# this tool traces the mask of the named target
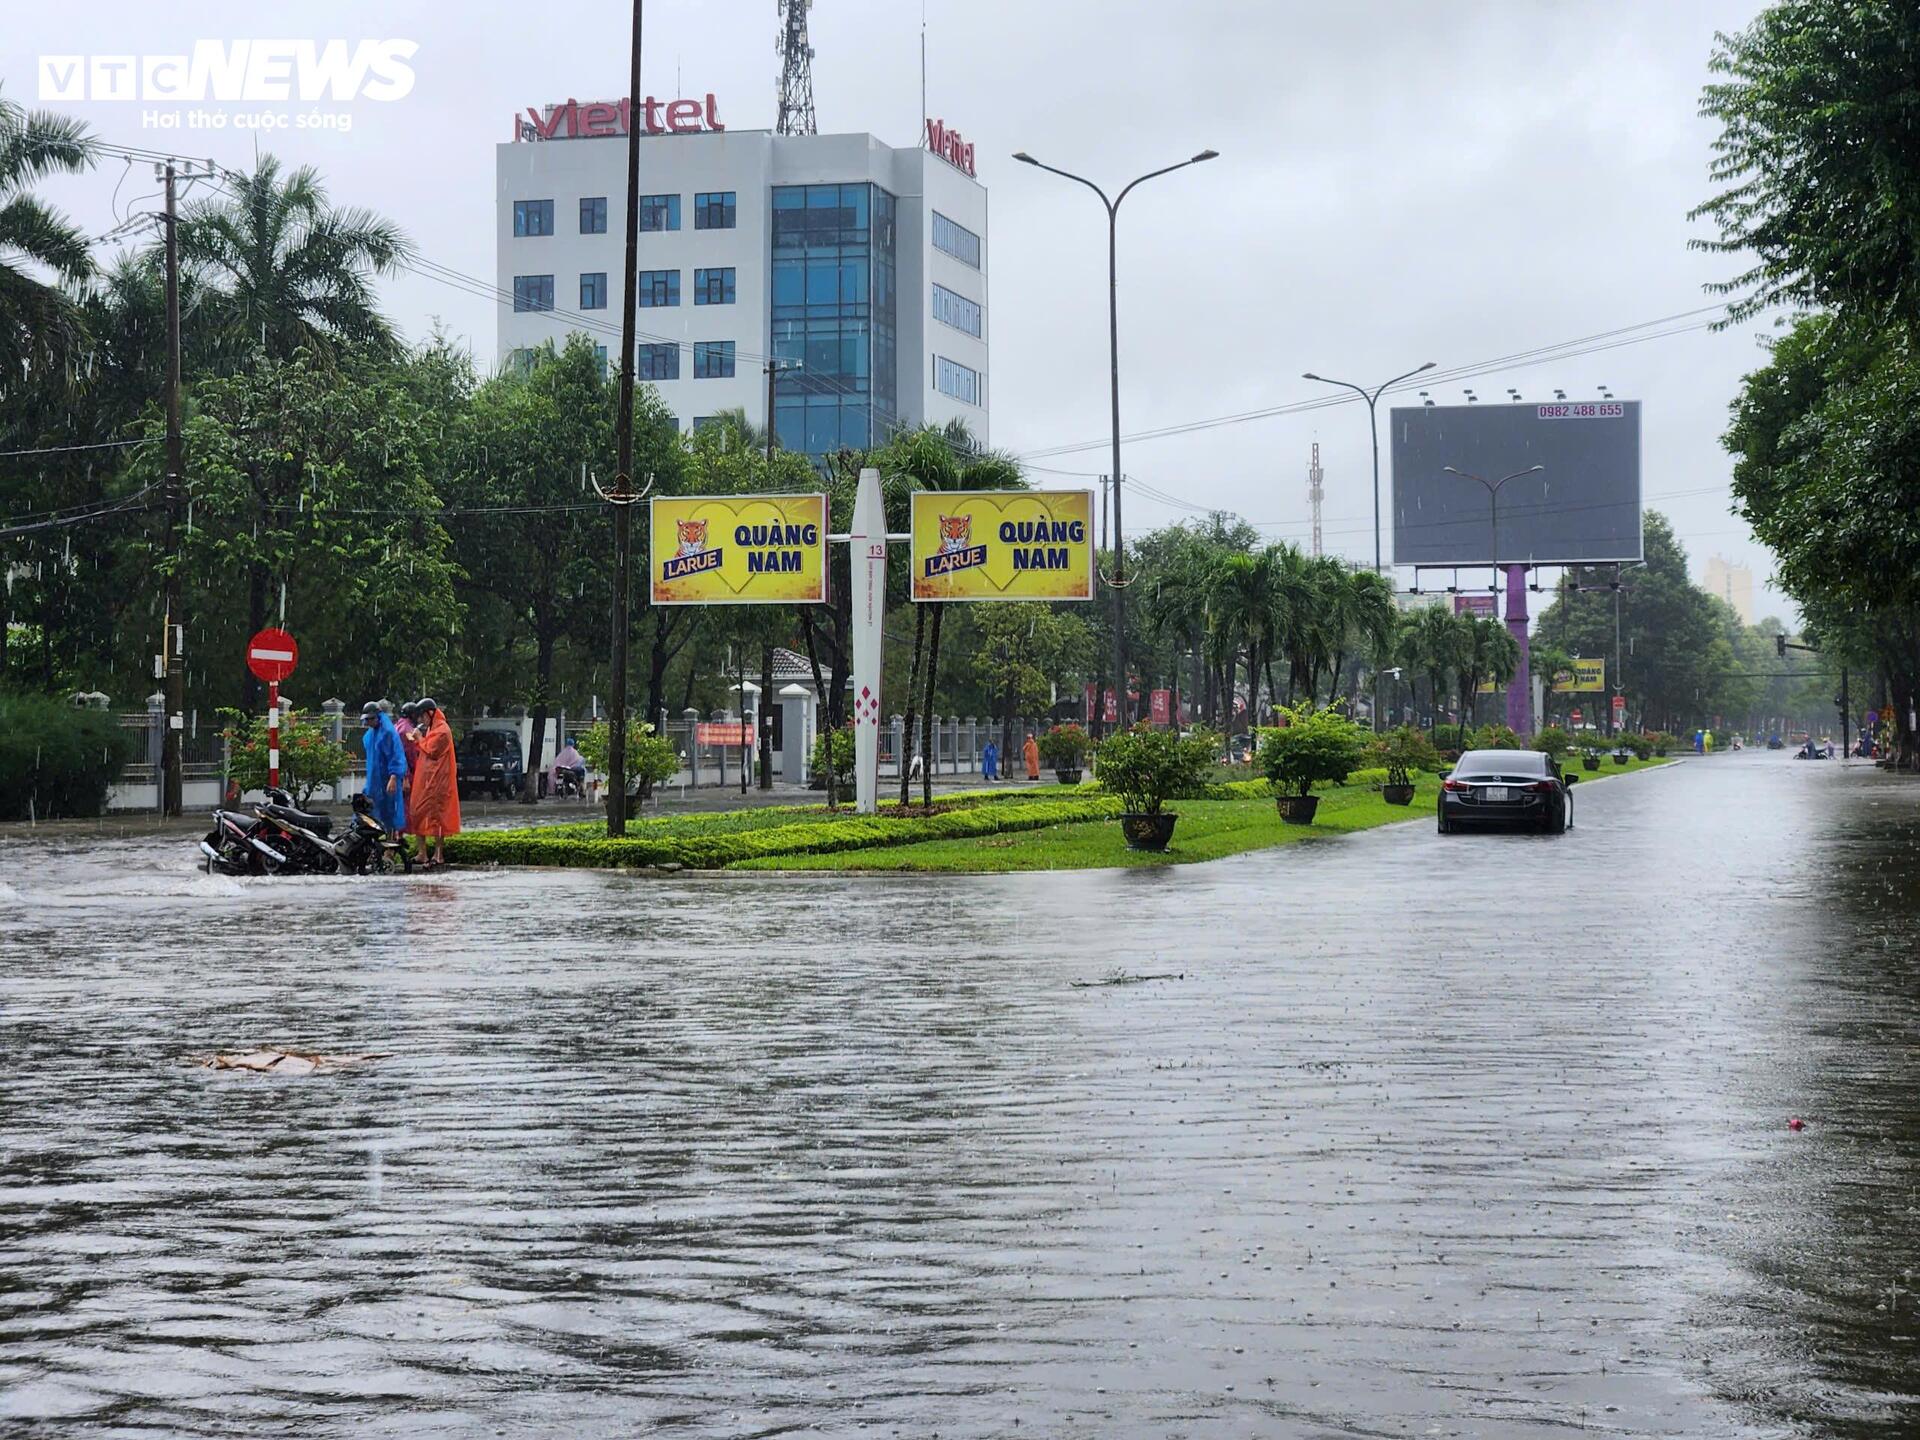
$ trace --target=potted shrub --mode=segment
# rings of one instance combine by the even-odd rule
[[[1664,731],[1655,731],[1649,737],[1653,747],[1653,754],[1658,757],[1666,757],[1675,738],[1669,733]]]
[[[1549,768],[1556,773],[1562,769],[1564,759],[1569,756],[1573,748],[1572,740],[1565,730],[1556,726],[1546,726],[1534,736],[1531,749],[1549,756]]]
[[[1360,765],[1365,752],[1366,733],[1343,713],[1333,709],[1313,710],[1310,706],[1282,710],[1288,723],[1263,734],[1259,758],[1268,780],[1275,786],[1277,807],[1284,822],[1310,825],[1317,809],[1318,797],[1310,794],[1314,782],[1340,783]]]
[[[1132,849],[1158,852],[1167,849],[1178,814],[1164,810],[1165,801],[1200,790],[1205,784],[1214,759],[1214,738],[1200,733],[1183,740],[1172,733],[1143,723],[1109,736],[1095,748],[1096,777],[1103,788],[1121,797],[1124,808],[1120,823],[1127,846]]]
[[[1064,785],[1077,785],[1081,782],[1083,765],[1090,746],[1089,735],[1080,725],[1070,724],[1052,727],[1038,738],[1038,748],[1042,762],[1053,768],[1058,782]]]
[[[1595,772],[1600,768],[1601,754],[1598,748],[1590,742],[1585,742],[1581,747],[1582,767],[1586,772]]]
[[[1376,747],[1379,760],[1388,772],[1381,794],[1387,803],[1400,806],[1410,805],[1415,791],[1413,776],[1416,771],[1437,771],[1441,764],[1438,754],[1424,733],[1408,725],[1402,725],[1381,738]]]

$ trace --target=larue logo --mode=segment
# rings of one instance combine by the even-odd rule
[[[38,58],[39,99],[43,101],[133,101],[258,103],[401,99],[411,92],[416,79],[410,62],[419,46],[409,39],[362,40],[350,47],[346,40],[258,39],[233,41],[199,40],[189,54],[143,55],[43,55]]]

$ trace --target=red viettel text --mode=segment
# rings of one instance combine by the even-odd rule
[[[959,132],[948,127],[944,121],[929,119],[926,123],[928,148],[934,153],[971,176],[975,176],[975,144],[964,140]]]
[[[720,132],[726,128],[717,118],[716,96],[709,92],[702,101],[682,98],[663,102],[650,95],[636,105],[627,99],[582,103],[571,98],[563,104],[545,106],[544,114],[533,106],[513,116],[513,140],[542,141],[623,136],[629,134],[636,111],[640,117],[644,134]]]

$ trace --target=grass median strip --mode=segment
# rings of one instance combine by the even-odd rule
[[[1314,824],[1299,827],[1281,822],[1266,781],[1235,781],[1209,786],[1204,797],[1169,802],[1180,817],[1168,852],[1157,854],[1129,850],[1116,824],[1121,802],[1093,787],[953,793],[940,797],[931,815],[889,804],[872,817],[810,805],[636,819],[622,839],[608,838],[603,822],[467,832],[447,840],[448,856],[455,864],[597,868],[649,867],[981,873],[1196,863],[1254,850],[1411,820],[1432,820],[1439,777],[1420,774],[1411,807],[1387,805],[1370,772],[1361,772],[1351,784],[1316,791],[1321,801]],[[1670,762],[1653,760],[1604,765],[1589,781]]]

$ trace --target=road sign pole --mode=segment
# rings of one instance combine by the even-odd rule
[[[866,468],[860,472],[848,542],[851,584],[856,811],[861,814],[876,814],[878,794],[878,750],[882,686],[883,624],[886,599],[887,525],[878,469]]]
[[[268,739],[268,784],[270,788],[279,786],[279,686],[277,680],[269,682]]]

